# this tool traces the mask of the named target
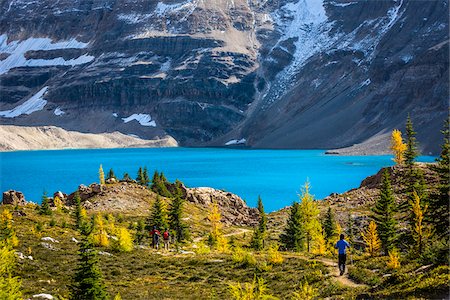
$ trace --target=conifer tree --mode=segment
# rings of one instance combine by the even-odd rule
[[[302,190],[300,208],[302,221],[306,239],[307,251],[310,252],[311,250],[311,244],[315,242],[319,239],[322,232],[322,227],[319,221],[319,214],[320,212],[316,202],[315,202],[313,197],[310,193],[309,188],[309,182],[306,182]]]
[[[324,226],[324,232],[325,240],[328,242],[333,242],[333,238],[335,237],[337,233],[337,229],[335,216],[331,206],[329,206],[325,217]]]
[[[424,217],[428,209],[428,205],[425,204],[422,209],[421,200],[418,194],[414,190],[413,195],[414,201],[410,201],[411,209],[413,215],[412,232],[412,237],[415,242],[415,248],[418,255],[422,254],[425,245],[432,233],[430,227],[426,226],[424,222]]]
[[[407,147],[405,143],[403,143],[402,135],[400,131],[396,129],[394,129],[391,136],[391,149],[393,152],[394,156],[394,160],[396,164],[401,165],[404,161],[405,160],[404,155],[405,152]]]
[[[261,197],[259,195],[258,200],[257,207],[260,215],[259,218],[259,222],[258,226],[254,229],[254,233],[252,238],[251,245],[255,250],[262,250],[264,247],[264,243],[266,235],[267,225],[267,215],[266,215]]]
[[[3,209],[2,213],[0,215],[0,241],[6,242],[4,243],[12,248],[16,247],[18,244],[18,239],[16,235],[15,231],[13,227],[13,218],[11,212],[7,209]]]
[[[376,223],[374,221],[370,221],[368,228],[366,232],[361,232],[361,235],[366,244],[366,251],[372,257],[377,255],[378,254],[381,247],[381,240],[380,240],[378,235]]]
[[[143,172],[142,167],[139,167],[136,179],[137,183],[142,185],[143,183]]]
[[[287,250],[296,251],[301,251],[304,249],[305,233],[304,228],[302,223],[302,219],[300,205],[298,202],[294,202],[291,207],[290,213],[285,230],[280,236],[280,240],[283,245]]]
[[[94,216],[93,228],[92,229],[91,236],[91,240],[94,246],[107,247],[109,246],[108,234],[107,234],[103,220],[103,217],[99,214]]]
[[[258,198],[257,207],[260,215],[259,228],[260,232],[264,235],[265,235],[267,228],[267,216],[264,210],[264,206],[262,200],[260,196],[258,196]]]
[[[108,180],[113,179],[117,179],[114,172],[112,168],[111,168],[108,173],[107,178]]]
[[[144,167],[142,178],[142,185],[147,186],[149,185],[150,181],[148,173],[147,167]]]
[[[83,236],[81,242],[79,243],[80,247],[78,254],[79,254],[78,265],[77,269],[72,281],[73,283],[70,287],[70,299],[79,300],[101,300],[109,298],[102,280],[102,275],[98,263],[97,251],[94,248],[88,237],[90,230],[86,228],[82,228],[82,234]]]
[[[132,179],[128,173],[127,172],[123,174],[123,181],[129,182],[133,180]]]
[[[117,231],[117,239],[113,244],[113,249],[119,252],[129,252],[133,250],[133,241],[132,237],[130,233],[126,228],[120,227]]]
[[[418,154],[418,149],[417,142],[415,137],[416,133],[414,130],[412,121],[410,115],[408,114],[406,125],[406,150],[404,153],[404,157],[406,165],[411,169]]]
[[[84,214],[83,209],[81,203],[81,199],[77,190],[74,195],[75,209],[75,223],[76,229],[81,230],[81,229],[83,225],[86,221],[84,217],[85,213]]]
[[[436,172],[439,179],[437,192],[433,193],[429,199],[430,217],[431,223],[434,225],[437,235],[446,237],[448,239],[450,224],[449,225],[450,214],[449,216],[450,209],[449,205],[450,193],[450,155],[449,150],[450,146],[449,137],[450,133],[449,126],[449,119],[448,116],[445,122],[443,130],[440,132],[444,135],[444,140],[441,146],[441,151],[440,156],[436,159],[437,163],[433,168]]]
[[[11,300],[22,299],[21,286],[21,282],[19,277],[12,276],[16,267],[16,261],[15,250],[4,240],[0,240],[0,299]]]
[[[217,203],[212,203],[210,211],[208,215],[208,220],[209,220],[211,224],[211,228],[209,237],[208,241],[211,246],[215,246],[217,243],[219,238],[222,234],[221,230],[222,226],[221,221],[220,223],[221,217],[221,215]]]
[[[49,205],[49,200],[47,196],[46,192],[44,192],[42,197],[42,201],[41,205],[39,209],[39,214],[44,215],[52,215],[52,212]]]
[[[103,169],[101,164],[100,163],[99,172],[98,170],[99,176],[99,181],[100,185],[106,184],[105,183],[105,178]]]
[[[164,229],[168,227],[168,218],[167,214],[166,203],[158,196],[157,196],[153,206],[152,209],[150,218],[148,224],[148,228],[149,230],[153,228],[155,226],[160,230]]]
[[[397,222],[395,218],[396,205],[392,188],[389,174],[386,168],[382,176],[382,181],[380,189],[380,193],[378,198],[373,209],[373,218],[377,226],[379,235],[382,242],[383,248],[386,254],[388,250],[392,249],[395,245],[396,238],[397,236],[396,232]]]
[[[13,276],[16,268],[16,259],[14,247],[18,246],[18,240],[14,230],[12,220],[13,220],[12,215],[8,209],[3,209],[0,215],[0,299],[14,300],[18,299],[22,299],[21,286],[21,282],[19,277]]]
[[[187,236],[187,225],[182,221],[183,215],[183,209],[184,201],[178,192],[175,197],[172,201],[169,210],[169,226],[175,233],[175,237],[178,242],[185,240]]]

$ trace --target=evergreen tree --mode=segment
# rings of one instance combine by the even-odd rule
[[[143,172],[142,167],[139,167],[136,179],[137,183],[142,185],[143,183]]]
[[[42,197],[42,201],[41,205],[39,209],[39,214],[44,215],[52,215],[52,212],[49,205],[49,200],[47,196],[46,192],[44,192]]]
[[[108,173],[107,178],[107,180],[113,179],[117,179],[112,168],[111,168]]]
[[[78,262],[79,262],[76,272],[73,278],[73,283],[70,287],[70,299],[83,300],[100,300],[109,298],[102,280],[102,275],[98,263],[97,251],[93,247],[88,238],[90,231],[86,229],[82,231],[83,236],[80,243],[79,256]]]
[[[430,219],[435,228],[437,235],[446,237],[448,239],[450,225],[449,222],[450,214],[449,216],[450,209],[449,205],[450,193],[450,158],[449,147],[450,149],[449,136],[450,132],[449,127],[449,118],[447,118],[444,124],[444,129],[440,132],[444,135],[444,140],[441,146],[441,152],[439,158],[436,159],[437,163],[433,168],[438,175],[439,180],[437,192],[433,193],[430,197],[429,201],[430,215]]]
[[[123,181],[129,182],[133,180],[132,179],[128,173],[124,173],[123,176]]]
[[[329,205],[325,218],[324,225],[325,240],[330,243],[335,241],[331,240],[336,236],[337,232],[337,229],[335,216],[333,211]]]
[[[404,157],[406,165],[411,169],[418,154],[418,149],[417,142],[415,137],[416,133],[414,130],[412,121],[410,115],[408,114],[406,125],[406,149],[404,153]]]
[[[165,203],[159,196],[157,196],[153,206],[150,218],[148,223],[148,227],[149,231],[151,229],[155,226],[160,230],[162,230],[168,227],[166,204]]]
[[[291,207],[290,213],[285,230],[280,236],[280,240],[283,245],[287,250],[298,251],[302,251],[304,248],[305,234],[302,222],[302,219],[300,205],[298,202],[294,202]]]
[[[187,225],[182,221],[183,211],[183,207],[184,201],[178,193],[172,201],[169,210],[169,225],[171,229],[175,232],[175,237],[178,243],[185,240],[187,236]]]
[[[150,182],[150,179],[149,179],[147,167],[144,167],[142,179],[142,183],[144,186],[148,186]]]
[[[380,193],[378,198],[373,209],[373,218],[377,226],[379,234],[385,254],[395,246],[397,222],[395,218],[396,205],[392,188],[389,174],[386,168],[382,176],[382,181],[380,189]]]
[[[99,182],[101,185],[105,184],[105,178],[103,169],[101,163],[100,165],[98,173],[99,171]]]
[[[152,180],[151,190],[164,197],[170,198],[173,196],[169,191],[167,188],[166,184],[168,184],[168,182],[162,171],[159,175],[158,171],[155,171]]]
[[[256,226],[254,230],[251,242],[251,247],[256,250],[262,250],[264,247],[263,239],[263,235],[259,226]]]
[[[82,227],[84,222],[85,222],[83,210],[81,203],[81,199],[77,190],[74,195],[75,209],[75,223],[76,229],[80,230]]]
[[[256,250],[262,250],[264,247],[264,242],[266,237],[267,223],[267,215],[266,215],[261,197],[259,195],[258,200],[257,207],[260,215],[259,218],[259,223],[257,227],[254,229],[253,239],[252,237],[251,246]]]
[[[257,207],[260,215],[259,222],[259,229],[262,234],[265,235],[267,230],[267,216],[264,210],[264,206],[262,200],[260,196],[258,196],[258,198]]]

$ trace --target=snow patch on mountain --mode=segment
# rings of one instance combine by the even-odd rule
[[[54,114],[57,116],[60,116],[66,113],[62,110],[60,109],[62,108],[58,107],[54,110]]]
[[[234,139],[229,141],[225,143],[226,146],[235,145],[244,144],[246,143],[246,139],[244,138],[240,139]]]
[[[143,114],[139,113],[141,114],[133,114],[130,116],[126,118],[122,118],[122,121],[123,119],[124,123],[127,123],[134,120],[138,121],[142,126],[147,126],[156,127],[156,123],[151,117],[149,114]]]
[[[45,87],[41,89],[41,90],[26,101],[20,105],[10,110],[2,111],[0,111],[0,116],[7,118],[13,118],[19,116],[23,114],[27,114],[28,115],[36,111],[42,110],[47,103],[47,101],[43,97],[46,92],[47,92],[48,88],[48,86]]]
[[[0,75],[8,72],[10,69],[18,67],[54,66],[58,65],[73,66],[87,63],[92,61],[96,57],[84,54],[77,58],[66,60],[64,58],[60,57],[52,59],[26,59],[25,56],[26,52],[40,50],[44,51],[62,49],[80,49],[88,47],[88,43],[79,42],[75,38],[67,41],[54,42],[49,38],[31,38],[21,41],[12,41],[8,43],[8,36],[4,34],[0,36],[0,53],[6,53],[11,54],[5,59],[0,62]]]
[[[186,15],[181,19],[178,21],[182,21],[187,18],[188,15],[192,14],[192,13],[197,7],[199,0],[189,0],[180,3],[170,4],[166,4],[162,2],[158,2],[157,6],[156,7],[155,12],[158,17],[161,17],[167,14],[170,14],[183,11]]]

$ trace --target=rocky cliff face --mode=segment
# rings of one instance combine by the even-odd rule
[[[52,125],[85,132],[121,132],[147,138],[169,134],[183,145],[208,145],[243,144],[254,147],[293,148],[336,148],[362,142],[373,136],[384,134],[393,128],[402,128],[407,112],[411,112],[426,151],[437,150],[438,131],[447,112],[448,92],[448,0],[424,1],[274,0],[207,0],[72,0],[48,1],[5,0],[0,3],[0,123],[19,125]]]

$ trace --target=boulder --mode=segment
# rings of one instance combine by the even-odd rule
[[[9,190],[5,192],[3,192],[3,194],[2,203],[6,205],[6,204],[15,205],[25,205],[26,203],[26,201],[23,193],[18,191],[13,190]]]
[[[58,191],[54,193],[53,198],[53,199],[57,197],[62,201],[64,202],[67,198],[67,194],[64,193],[60,191]]]
[[[248,207],[245,202],[238,196],[229,192],[205,187],[199,188],[189,188],[185,189],[187,201],[204,206],[209,206],[213,203],[217,203],[222,216],[222,223],[244,226],[254,226],[258,223],[259,217],[259,213],[257,209]]]

